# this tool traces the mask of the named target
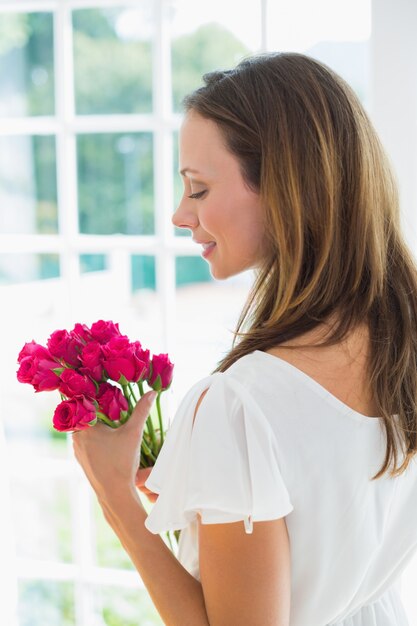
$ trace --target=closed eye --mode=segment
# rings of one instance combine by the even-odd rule
[[[192,194],[187,197],[193,199],[198,199],[202,197],[205,194],[207,190],[203,190],[203,191],[192,193]]]

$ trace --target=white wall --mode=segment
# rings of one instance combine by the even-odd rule
[[[373,120],[393,165],[399,185],[403,228],[408,242],[417,257],[417,0],[373,0],[372,7],[371,66],[371,108]]]

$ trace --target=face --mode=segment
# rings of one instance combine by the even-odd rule
[[[262,218],[263,214],[259,194],[251,190],[243,180],[238,161],[226,148],[221,132],[215,123],[193,112],[186,115],[180,130],[179,145],[179,155],[180,169],[184,185],[184,192],[180,203],[171,220],[177,227],[191,230],[193,238],[198,244],[212,242],[214,246],[202,252],[210,266],[213,278],[224,279],[256,266],[259,261],[262,250],[263,225]]]

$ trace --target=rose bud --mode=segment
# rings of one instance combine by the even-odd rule
[[[94,323],[93,323],[90,330],[92,338],[99,342],[99,343],[104,344],[111,340],[114,337],[121,336],[118,324],[111,321],[106,321],[100,320]]]
[[[17,372],[17,378],[19,382],[31,384],[34,388],[36,392],[43,391],[49,391],[58,389],[60,382],[59,375],[53,371],[60,365],[55,361],[44,358],[39,358],[33,355],[25,357],[21,360],[19,368]]]
[[[18,362],[21,363],[22,359],[28,356],[35,356],[44,359],[53,360],[53,358],[49,351],[43,346],[39,344],[32,340],[31,342],[25,344],[18,356]]]
[[[103,353],[102,348],[99,342],[92,340],[83,347],[79,358],[83,366],[80,370],[82,373],[88,375],[100,383],[103,379],[103,375],[104,371],[102,362],[103,358]]]
[[[104,356],[103,365],[107,374],[110,379],[123,384],[127,382],[136,382],[141,378],[142,374],[146,367],[146,363],[139,360],[135,353],[134,347],[130,342],[126,336],[119,336],[111,339],[107,344],[103,346],[103,352]]]
[[[89,398],[82,397],[74,397],[68,400],[63,401],[56,407],[53,418],[53,424],[55,429],[62,432],[84,430],[96,423],[97,419],[95,405]]]
[[[119,388],[108,383],[102,383],[96,398],[99,405],[99,410],[103,413],[110,419],[113,421],[118,421],[122,417],[126,417],[129,406],[125,397]]]
[[[87,343],[92,340],[92,336],[89,327],[84,324],[76,323],[72,331],[70,331],[70,335],[78,337],[83,343]]]
[[[52,333],[47,343],[50,353],[57,358],[64,361],[69,365],[76,367],[80,365],[79,354],[81,350],[82,346],[81,340],[79,338],[65,330],[57,330]]]
[[[140,379],[146,380],[150,373],[151,364],[150,357],[150,351],[147,349],[143,349],[139,341],[132,342],[134,348],[134,352],[139,361],[143,363],[144,367]]]
[[[167,354],[160,354],[158,355],[153,355],[151,362],[151,373],[147,380],[148,383],[154,390],[159,391],[168,389],[172,382],[174,365],[170,360]]]
[[[64,369],[60,375],[59,391],[67,397],[82,396],[87,396],[94,397],[96,394],[96,387],[92,380],[87,376],[79,373],[71,369]]]

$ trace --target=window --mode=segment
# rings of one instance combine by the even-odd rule
[[[19,626],[58,625],[90,626],[96,622],[111,625],[162,624],[144,586],[138,590],[138,576],[103,517],[72,455],[71,439],[51,428],[51,418],[59,397],[54,392],[35,395],[30,387],[17,384],[15,360],[22,345],[33,338],[43,344],[54,329],[71,327],[76,320],[91,323],[99,318],[118,321],[122,330],[156,353],[168,351],[179,372],[171,395],[165,394],[164,416],[169,417],[190,383],[226,350],[239,312],[249,277],[241,277],[226,288],[213,282],[207,265],[189,234],[172,226],[171,215],[180,193],[176,138],[181,119],[180,99],[200,82],[203,73],[221,65],[234,65],[243,55],[262,49],[262,2],[248,1],[245,18],[238,20],[217,1],[201,10],[192,1],[144,0],[131,1],[32,0],[22,3],[0,2],[0,292],[6,305],[0,330],[3,349],[0,382],[3,401],[3,423],[8,446],[9,499],[16,555]],[[227,319],[221,309],[207,321],[207,302],[228,297]],[[196,343],[202,359],[195,362]]]

